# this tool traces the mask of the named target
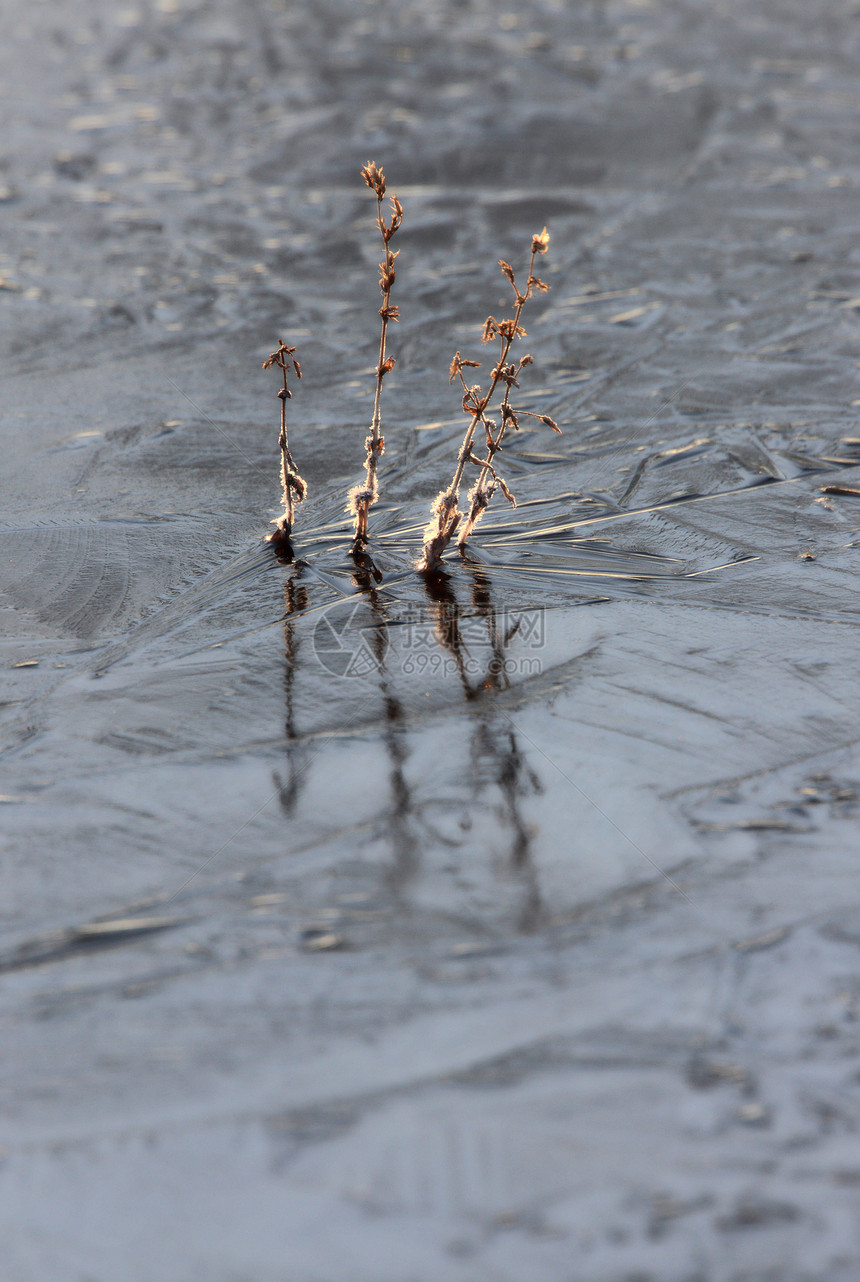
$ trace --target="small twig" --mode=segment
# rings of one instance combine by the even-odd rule
[[[380,401],[383,379],[394,367],[395,358],[386,354],[387,333],[389,322],[399,320],[399,309],[391,304],[391,291],[396,275],[394,263],[398,252],[390,250],[390,242],[401,225],[403,213],[402,205],[395,194],[390,197],[391,209],[391,222],[386,224],[382,210],[382,204],[386,191],[385,175],[372,161],[361,169],[366,185],[375,192],[377,199],[377,225],[383,240],[384,260],[379,264],[380,274],[379,282],[384,301],[378,313],[382,319],[371,430],[365,441],[366,460],[365,465],[366,476],[365,483],[349,491],[347,511],[354,517],[355,531],[352,549],[353,555],[364,553],[368,540],[368,517],[370,508],[378,499],[378,459],[384,453],[385,443],[381,431]]]
[[[289,539],[293,526],[295,505],[305,498],[307,491],[306,483],[297,470],[289,449],[286,421],[286,401],[291,398],[288,382],[288,370],[293,369],[298,379],[302,377],[301,368],[294,355],[296,348],[286,346],[279,338],[279,347],[263,361],[262,369],[276,367],[282,372],[283,384],[277,395],[280,401],[280,426],[279,445],[281,456],[281,473],[283,514],[272,523],[277,526],[273,541],[278,536]]]

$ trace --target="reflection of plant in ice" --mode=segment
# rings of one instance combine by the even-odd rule
[[[281,454],[281,471],[283,515],[274,522],[276,529],[270,541],[284,548],[288,548],[293,524],[295,503],[301,502],[307,491],[306,483],[298,473],[289,449],[286,424],[286,400],[291,398],[288,382],[288,370],[293,369],[298,379],[302,377],[299,363],[295,358],[295,348],[286,346],[283,340],[279,338],[279,346],[263,363],[263,370],[276,366],[282,373],[283,385],[278,394],[280,402],[280,425],[279,446]]]
[[[479,384],[468,385],[463,375],[463,368],[479,368],[480,362],[463,359],[457,351],[451,363],[450,382],[459,378],[464,393],[462,407],[471,418],[458,455],[457,465],[450,486],[438,495],[432,506],[432,518],[426,529],[421,569],[430,570],[439,569],[442,556],[455,532],[459,531],[458,541],[461,548],[491,500],[496,488],[500,488],[510,503],[515,506],[515,500],[504,479],[496,470],[494,461],[509,426],[518,431],[520,416],[534,417],[555,431],[560,430],[549,416],[514,409],[510,402],[512,388],[519,388],[518,377],[523,368],[533,363],[531,355],[526,354],[515,363],[509,359],[514,341],[527,335],[519,323],[524,306],[534,291],[545,292],[550,287],[534,273],[535,256],[548,252],[549,236],[545,228],[533,237],[525,291],[520,291],[512,266],[502,259],[499,266],[514,290],[516,303],[514,316],[498,321],[490,315],[485,322],[481,339],[486,343],[499,338],[500,349],[497,361],[491,372],[489,388],[485,393]],[[480,469],[476,482],[469,492],[469,510],[464,522],[458,506],[459,491],[466,466],[469,462]],[[499,386],[505,389],[499,406],[500,422],[489,418],[486,413]],[[479,423],[485,431],[486,457],[481,458],[474,452],[474,439]]]
[[[519,929],[530,930],[539,923],[543,912],[538,875],[532,851],[532,832],[521,810],[524,798],[543,789],[518,745],[516,730],[494,696],[510,688],[505,655],[521,624],[498,614],[492,601],[490,577],[470,562],[473,585],[470,610],[463,616],[449,577],[445,572],[422,576],[437,641],[458,674],[472,726],[469,751],[470,765],[463,780],[471,785],[463,827],[473,826],[479,802],[488,788],[497,790],[497,799],[484,813],[501,818],[508,847],[503,866],[505,876],[516,878]],[[421,848],[439,838],[424,811],[427,803],[416,797],[408,776],[410,717],[397,692],[395,678],[387,663],[395,649],[389,637],[390,622],[386,603],[377,590],[372,572],[361,563],[352,574],[358,590],[345,627],[362,638],[360,647],[368,662],[359,675],[376,683],[382,700],[380,739],[388,758],[389,805],[382,805],[379,790],[374,791],[378,819],[391,842],[392,860],[385,870],[384,879],[395,900],[402,903],[421,868]],[[295,684],[302,658],[313,657],[328,672],[331,656],[320,651],[315,624],[310,646],[302,646],[301,622],[315,604],[310,590],[302,581],[305,562],[293,562],[284,590],[284,679],[287,773],[272,775],[283,813],[290,818],[295,814],[305,776],[313,759],[295,719]],[[471,621],[472,631],[485,629],[490,650],[475,677],[464,631],[473,639],[467,626]],[[339,633],[342,648],[350,655],[354,646]]]
[[[412,811],[412,796],[404,770],[408,755],[406,731],[402,706],[396,695],[387,671],[386,660],[389,643],[387,634],[389,624],[385,606],[366,572],[359,568],[356,578],[356,583],[366,591],[373,619],[372,649],[377,663],[379,686],[384,708],[384,740],[391,766],[389,780],[392,797],[391,820],[391,836],[394,860],[389,880],[393,892],[397,895],[418,870],[418,846],[410,822]]]
[[[532,834],[523,817],[520,800],[523,796],[544,791],[541,782],[535,771],[528,766],[520,751],[515,731],[511,723],[506,727],[494,726],[487,718],[479,726],[473,740],[473,754],[476,761],[484,754],[489,754],[497,767],[496,782],[504,800],[506,814],[512,835],[509,857],[511,866],[522,880],[524,893],[519,922],[521,930],[527,931],[537,928],[542,912],[539,882],[531,848]],[[505,672],[504,653],[520,625],[516,622],[503,633],[498,624],[497,614],[492,601],[490,580],[479,568],[473,567],[473,604],[486,623],[493,655],[481,688],[485,691],[500,687],[500,674]],[[503,677],[505,688],[510,684]]]
[[[361,172],[367,186],[375,192],[377,200],[377,225],[383,240],[384,260],[379,264],[380,276],[379,285],[384,298],[380,310],[381,328],[379,351],[376,369],[376,386],[370,435],[365,439],[366,461],[365,465],[366,475],[364,484],[354,487],[348,494],[348,510],[355,522],[353,554],[364,553],[368,540],[367,526],[369,510],[378,498],[378,459],[384,451],[385,443],[381,431],[380,403],[383,378],[394,368],[395,358],[386,354],[387,332],[389,321],[399,321],[399,309],[390,302],[392,287],[396,277],[395,260],[399,251],[392,251],[389,244],[402,223],[403,209],[396,195],[390,196],[391,220],[387,224],[383,216],[382,204],[386,191],[385,173],[371,161]]]
[[[288,777],[285,781],[275,772],[273,779],[284,814],[291,815],[295,809],[305,772],[304,766],[297,758],[297,740],[301,739],[296,729],[294,710],[294,686],[298,663],[299,643],[296,633],[296,618],[307,609],[308,601],[307,590],[300,581],[305,564],[299,561],[284,586],[284,654],[285,736],[287,748]]]
[[[474,565],[472,602],[478,615],[485,620],[492,655],[483,677],[473,683],[469,681],[466,660],[466,648],[462,635],[459,604],[445,572],[425,576],[426,590],[433,604],[437,640],[452,655],[475,726],[471,742],[472,773],[477,794],[483,788],[486,771],[483,764],[489,761],[494,771],[494,781],[502,796],[506,821],[512,833],[508,864],[522,883],[523,897],[519,915],[519,927],[526,932],[536,927],[543,911],[538,878],[532,852],[532,834],[522,814],[521,799],[529,794],[543,791],[540,779],[527,764],[519,748],[515,731],[511,723],[499,725],[500,713],[486,695],[509,688],[504,655],[519,626],[517,622],[502,631],[492,599],[490,579]]]

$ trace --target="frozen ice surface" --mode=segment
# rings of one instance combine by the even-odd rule
[[[0,339],[3,508],[0,518],[0,846],[4,895],[0,901],[0,1276],[7,1282],[850,1282],[860,1276],[860,899],[856,872],[860,807],[860,698],[854,678],[860,502],[857,90],[860,26],[851,5],[623,0],[602,5],[476,0],[143,0],[137,5],[11,1],[0,12]],[[453,350],[481,358],[480,324],[506,306],[498,257],[518,265],[545,222],[553,239],[541,270],[553,289],[530,306],[522,403],[559,421],[564,435],[523,427],[502,455],[516,510],[496,499],[463,558],[426,583],[413,569],[430,500],[449,475],[462,424],[447,372]],[[374,204],[357,171],[375,158],[403,199],[393,371],[385,386],[382,498],[371,519],[381,583],[365,581],[348,559],[344,491],[358,479],[377,357]],[[274,390],[258,367],[279,335],[296,346],[306,375],[289,406],[292,449],[313,494],[302,508],[291,565],[262,542],[278,498]]]

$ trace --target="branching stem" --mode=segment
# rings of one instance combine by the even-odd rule
[[[459,530],[458,542],[461,548],[488,504],[497,486],[501,487],[509,501],[515,502],[503,479],[495,471],[494,460],[509,425],[518,426],[517,415],[510,403],[511,387],[518,386],[517,375],[524,365],[532,363],[531,356],[522,357],[518,366],[510,364],[509,359],[514,340],[525,335],[520,325],[523,308],[535,288],[545,290],[549,287],[534,275],[535,257],[546,252],[549,237],[545,229],[533,237],[526,286],[522,291],[517,286],[512,267],[501,259],[500,266],[515,292],[516,305],[513,317],[499,322],[490,316],[484,326],[484,342],[496,336],[500,337],[500,353],[485,394],[479,386],[469,387],[462,373],[464,367],[477,366],[478,362],[462,360],[458,352],[451,365],[451,381],[458,376],[464,392],[463,408],[471,418],[458,453],[456,468],[449,487],[438,496],[433,505],[433,518],[426,531],[423,558],[419,567],[426,570],[436,570],[453,535]],[[470,493],[470,508],[465,520],[458,507],[460,487],[467,463],[476,464],[480,469],[478,478]],[[500,383],[505,383],[505,391],[500,403],[501,421],[498,425],[487,417],[487,411]],[[476,456],[473,449],[478,423],[485,428],[487,455],[482,460]],[[535,416],[557,430],[552,420],[544,416]]]

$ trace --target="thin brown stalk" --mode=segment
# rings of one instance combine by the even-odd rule
[[[381,433],[381,396],[383,380],[395,365],[395,358],[387,355],[387,337],[389,322],[399,320],[399,309],[391,304],[391,291],[396,275],[394,263],[399,251],[392,251],[389,244],[402,222],[403,209],[396,195],[390,196],[391,220],[386,224],[383,214],[383,201],[386,191],[384,171],[371,161],[361,171],[365,184],[375,192],[377,200],[377,224],[383,241],[384,259],[379,265],[380,273],[379,285],[384,300],[379,310],[381,328],[371,429],[365,441],[365,484],[353,488],[348,495],[348,510],[354,518],[355,530],[352,548],[353,555],[360,555],[368,544],[368,518],[370,508],[378,499],[378,461],[385,448],[384,438]]]
[[[297,470],[289,448],[286,419],[286,402],[292,395],[288,385],[288,372],[292,370],[300,380],[302,373],[299,363],[295,358],[295,348],[286,346],[283,340],[279,338],[279,347],[263,361],[262,369],[275,367],[281,370],[283,385],[278,392],[280,403],[280,423],[279,446],[281,457],[281,475],[283,514],[272,523],[277,527],[272,540],[289,539],[294,521],[295,505],[303,500],[307,492],[306,483]]]

